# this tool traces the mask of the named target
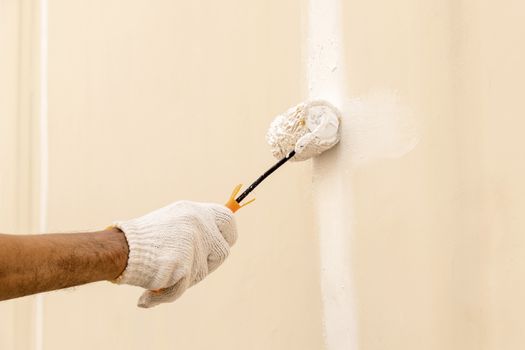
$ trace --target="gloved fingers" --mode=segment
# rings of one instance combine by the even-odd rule
[[[169,287],[157,290],[148,290],[143,293],[139,299],[137,305],[142,308],[150,308],[158,305],[164,303],[172,302],[179,298],[190,285],[189,278],[183,278],[173,285]]]
[[[225,242],[224,244],[224,248],[223,246],[220,252],[214,251],[213,251],[209,254],[207,259],[208,273],[210,273],[217,269],[225,260],[228,257],[229,253],[229,248]]]
[[[214,213],[215,217],[215,222],[221,234],[226,241],[230,246],[234,245],[237,239],[237,230],[236,223],[234,215],[229,208],[218,204],[213,204],[212,209]]]

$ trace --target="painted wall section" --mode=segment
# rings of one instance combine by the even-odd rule
[[[525,126],[522,87],[525,76],[525,48],[522,44],[525,28],[521,16],[525,9],[523,2],[506,0],[500,2],[466,1],[456,2],[400,0],[344,1],[341,8],[344,64],[345,96],[342,102],[344,118],[344,143],[318,161],[314,168],[314,182],[320,211],[317,219],[321,240],[323,292],[325,308],[326,342],[329,349],[348,349],[350,344],[360,349],[518,349],[525,344],[524,326],[525,256],[525,183],[525,144],[521,133]],[[356,321],[355,332],[345,326],[349,321],[343,310],[352,310],[350,319]],[[341,298],[342,288],[351,287],[348,295],[355,298],[355,304]],[[337,311],[343,324],[334,325]],[[325,66],[325,77],[335,80]],[[318,28],[315,16],[309,28]]]
[[[345,163],[347,156],[339,150],[346,141],[346,136],[343,132],[341,144],[314,160],[314,195],[317,225],[319,234],[322,301],[324,306],[323,321],[324,338],[328,349],[356,349],[356,325],[350,253],[352,234],[352,197],[351,188],[345,186],[346,175],[340,171],[341,165]],[[307,53],[307,67],[308,100],[325,99],[341,110],[344,105],[345,89],[344,63],[343,54],[341,4],[339,0],[310,0],[308,8]],[[343,118],[343,128],[347,120]]]

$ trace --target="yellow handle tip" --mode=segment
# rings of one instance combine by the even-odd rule
[[[235,199],[235,198],[240,191],[241,187],[242,189],[242,184],[238,184],[233,190],[231,195],[229,199],[226,203],[225,206],[227,207],[234,213],[240,209],[241,208],[251,203],[255,200],[255,198],[242,205],[239,204]]]

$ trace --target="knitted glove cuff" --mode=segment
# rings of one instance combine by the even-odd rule
[[[153,277],[150,271],[156,270],[155,261],[156,252],[157,247],[154,240],[155,234],[158,227],[156,227],[141,218],[133,220],[113,223],[118,228],[124,233],[128,243],[129,251],[128,261],[126,269],[117,279],[114,283],[122,284],[126,284],[138,286],[145,288],[149,288],[153,282]]]

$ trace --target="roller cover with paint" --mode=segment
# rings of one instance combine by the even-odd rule
[[[279,161],[255,181],[240,195],[236,197],[243,185],[238,185],[234,189],[226,205],[234,212],[250,203],[255,199],[241,205],[242,200],[267,177],[289,160],[302,161],[317,156],[336,145],[340,139],[340,130],[341,114],[333,105],[325,101],[317,100],[301,103],[276,117],[271,124],[267,134],[267,141],[271,148],[272,153]]]

